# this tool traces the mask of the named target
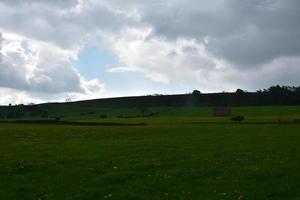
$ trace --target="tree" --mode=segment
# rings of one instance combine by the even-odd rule
[[[245,117],[243,116],[233,116],[235,117],[231,117],[231,121],[233,121],[239,123],[240,123],[245,120]]]
[[[235,93],[238,95],[243,95],[245,92],[241,89],[237,89]]]
[[[192,95],[198,96],[196,95],[201,95],[201,92],[199,90],[194,90],[192,93]]]

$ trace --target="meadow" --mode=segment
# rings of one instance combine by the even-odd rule
[[[100,108],[95,107],[81,106],[83,107],[61,104],[63,105],[48,105],[43,109],[49,111],[49,116],[53,117],[57,116],[62,117],[81,117],[83,118],[94,117],[98,118],[104,115],[110,118],[131,117],[140,116],[141,112],[138,108],[134,107],[123,108],[113,107],[105,107],[107,108],[99,107]],[[242,115],[247,117],[268,116],[278,117],[291,116],[295,117],[300,116],[300,106],[237,106],[232,108],[232,115]],[[212,117],[212,107],[204,107],[198,106],[200,107],[150,107],[145,110],[145,115],[155,114],[153,117]]]
[[[0,124],[0,199],[123,199],[255,199],[300,199],[300,174],[299,170],[300,162],[300,125],[292,122],[299,117],[299,107],[284,107],[242,107],[234,108],[233,113],[246,115],[246,120],[240,124],[231,122],[228,117],[212,117],[210,108],[159,108],[165,110],[157,116],[136,118],[122,118],[114,117],[103,119],[96,116],[82,117],[67,117],[63,120],[87,122],[119,122],[123,123],[144,122],[146,125],[134,126],[93,126],[42,124]],[[283,118],[287,123],[279,123]],[[139,113],[133,109],[132,114]],[[116,115],[122,112],[115,111]]]

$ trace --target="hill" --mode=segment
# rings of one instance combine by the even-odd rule
[[[160,115],[166,115],[167,112],[171,116],[175,109],[184,108],[181,113],[182,117],[190,113],[187,108],[196,107],[201,107],[203,112],[199,114],[199,112],[193,113],[196,115],[209,116],[212,112],[206,107],[225,106],[237,107],[258,106],[267,106],[271,107],[267,113],[274,112],[274,106],[293,106],[300,105],[300,87],[273,86],[268,89],[255,92],[246,92],[239,89],[233,93],[224,92],[220,93],[215,93],[203,94],[196,90],[189,94],[173,95],[163,95],[111,98],[90,100],[73,102],[57,103],[49,103],[34,105],[26,105],[4,106],[0,106],[0,118],[13,118],[13,119],[26,117],[35,118],[71,117],[86,116],[99,117],[103,118],[110,117],[132,117]],[[282,111],[284,109],[278,109]]]

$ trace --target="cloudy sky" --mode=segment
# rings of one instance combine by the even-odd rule
[[[67,98],[74,100],[118,96],[140,95],[158,93],[184,93],[197,89],[204,92],[232,91],[239,88],[251,91],[276,84],[287,85],[300,85],[300,0],[294,0],[100,0],[0,0],[0,104],[57,101],[63,101]]]

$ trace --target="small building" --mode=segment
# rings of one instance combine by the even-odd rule
[[[232,111],[231,107],[225,106],[220,107],[222,106],[218,107],[214,107],[213,110],[213,116],[219,117],[230,116],[232,112]]]

